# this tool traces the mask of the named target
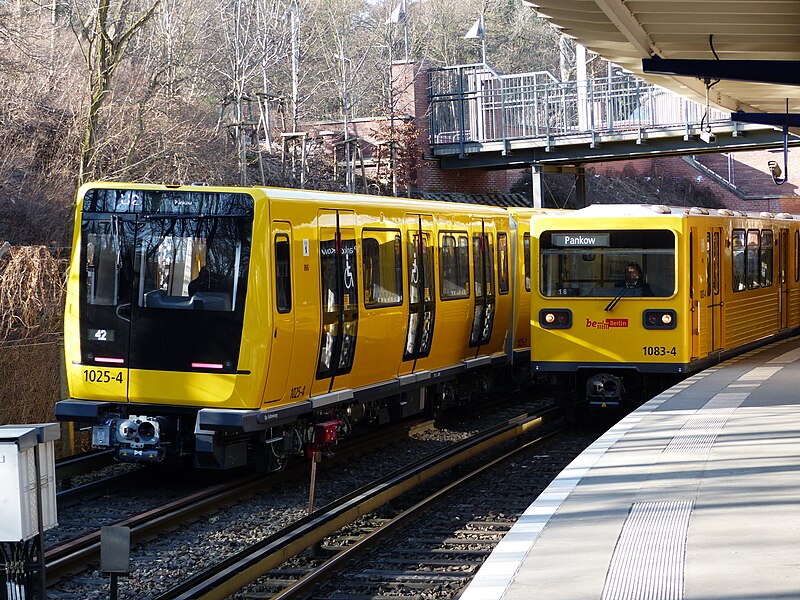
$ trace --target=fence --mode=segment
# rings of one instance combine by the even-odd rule
[[[560,81],[547,72],[500,75],[488,65],[474,64],[433,69],[429,72],[430,126],[432,144],[479,143],[531,138],[551,138],[582,134],[637,132],[641,138],[646,130],[683,127],[688,131],[715,123],[730,122],[730,114],[706,107],[624,73],[584,81]]]

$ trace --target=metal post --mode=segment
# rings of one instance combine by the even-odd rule
[[[463,158],[465,156],[464,147],[465,146],[464,142],[466,134],[465,128],[464,105],[463,67],[458,67],[457,73],[458,113],[458,121],[459,129],[458,133],[459,139],[459,158]]]
[[[40,445],[34,449],[34,461],[36,480],[36,499],[37,521],[37,531],[36,539],[37,557],[36,562],[38,570],[40,599],[44,600],[47,596],[46,568],[44,544],[44,522],[42,492],[42,473],[40,455]]]
[[[312,514],[314,512],[315,490],[317,467],[317,463],[321,462],[322,458],[322,452],[317,450],[313,452],[311,459],[311,470],[310,483],[309,502],[308,515]]]
[[[543,208],[543,174],[541,165],[535,163],[531,165],[532,187],[532,206],[535,208]]]
[[[585,165],[582,163],[577,165],[577,170],[575,175],[576,199],[578,208],[582,208],[586,206],[586,188]]]

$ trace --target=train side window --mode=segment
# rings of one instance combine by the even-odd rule
[[[707,231],[706,236],[706,296],[712,296],[712,256],[711,233]]]
[[[289,239],[286,234],[276,234],[275,239],[276,300],[276,306],[278,313],[284,314],[290,312],[292,308],[291,279],[290,258],[290,248]]]
[[[772,286],[774,279],[773,242],[774,238],[772,230],[762,230],[761,235],[760,266],[759,275],[760,273],[760,284],[763,288]]]
[[[757,230],[747,230],[746,261],[746,280],[748,289],[757,289],[760,285],[760,263],[759,259],[760,243],[760,232]]]
[[[457,243],[458,265],[458,277],[460,282],[463,282],[463,286],[466,291],[464,296],[469,297],[470,293],[469,274],[469,242],[468,235],[465,233],[458,237]]]
[[[530,241],[530,233],[525,233],[523,237],[524,266],[525,287],[526,291],[531,292],[531,264]]]
[[[498,289],[500,294],[507,294],[509,291],[509,270],[508,247],[508,237],[506,233],[498,233],[497,236],[498,258]]]
[[[440,236],[440,287],[442,300],[469,297],[469,255],[468,240],[466,232],[442,232]]]
[[[474,279],[475,293],[476,297],[485,297],[494,295],[493,285],[494,277],[494,246],[491,234],[473,235]],[[483,265],[479,260],[483,256]]]
[[[401,235],[399,230],[365,230],[362,235],[363,268],[364,288],[364,302],[366,308],[401,305],[403,301],[402,253]]]
[[[720,249],[719,250],[720,234],[714,231],[713,236],[712,265],[712,282],[713,294],[718,295],[720,292],[719,286],[720,272],[720,259],[719,255]]]
[[[743,291],[746,287],[745,238],[745,231],[741,229],[734,229],[732,233],[732,284],[734,292]]]
[[[800,231],[795,231],[794,258],[794,278],[795,282],[800,281]]]

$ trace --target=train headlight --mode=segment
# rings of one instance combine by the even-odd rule
[[[643,312],[643,317],[642,321],[645,329],[664,330],[668,330],[675,329],[677,325],[677,312],[671,309],[648,309]]]
[[[568,309],[541,309],[539,315],[539,322],[541,327],[545,329],[566,329],[572,327],[572,312]]]

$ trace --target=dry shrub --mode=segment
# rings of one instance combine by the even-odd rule
[[[65,287],[66,260],[56,256],[44,246],[24,246],[11,248],[3,258],[2,271],[0,275],[0,335],[4,345],[12,345],[18,343],[34,343],[57,340],[62,330]]]
[[[50,422],[54,421],[54,404],[61,396],[61,366],[63,349],[58,342],[0,347],[0,424],[20,424]]]
[[[0,261],[0,333],[2,337],[0,344],[0,424],[14,423],[18,424],[54,421],[54,404],[61,396],[61,378],[63,355],[60,339],[63,319],[66,262],[43,246],[11,247]]]

